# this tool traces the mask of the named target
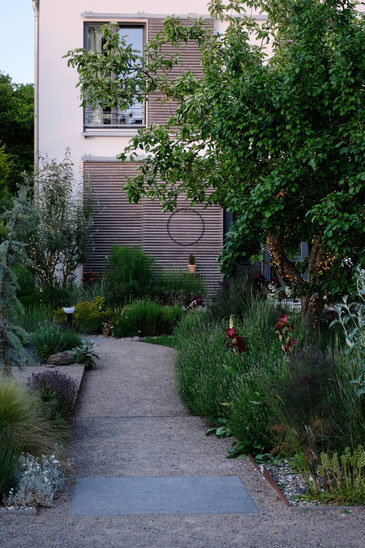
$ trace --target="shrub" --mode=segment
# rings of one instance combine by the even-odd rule
[[[206,292],[204,282],[201,277],[184,272],[174,269],[176,270],[170,270],[160,271],[156,273],[150,292],[150,295],[153,300],[163,305],[170,305],[177,304],[187,306],[191,303],[194,298],[205,295]]]
[[[84,263],[90,249],[90,229],[92,222],[93,207],[89,188],[85,181],[82,189],[80,184],[76,183],[73,172],[73,165],[70,159],[70,151],[67,149],[64,161],[59,163],[47,158],[40,158],[40,166],[34,176],[34,184],[41,190],[34,205],[34,221],[35,227],[31,235],[31,246],[33,266],[39,285],[51,298],[60,289],[68,287],[75,277],[75,271],[78,266]],[[59,306],[53,302],[53,307]]]
[[[50,311],[46,308],[40,305],[26,308],[21,311],[17,310],[14,314],[14,323],[18,326],[25,330],[27,333],[31,333],[35,331],[42,325],[50,321],[51,319],[51,315]]]
[[[139,247],[124,247],[113,245],[107,263],[107,269],[104,276],[110,288],[109,302],[115,304],[122,304],[129,302],[133,299],[145,296],[148,292],[150,288],[153,276],[152,267],[154,260],[146,255]]]
[[[49,356],[60,351],[69,350],[81,344],[81,339],[74,331],[66,331],[56,324],[51,322],[44,322],[32,333],[31,340],[35,348],[35,350],[41,362],[45,362]]]
[[[34,455],[49,454],[53,450],[58,438],[55,426],[47,419],[42,411],[39,401],[35,395],[26,387],[12,378],[8,377],[0,377],[0,431],[2,434],[4,442],[17,453],[23,451],[28,452]]]
[[[56,418],[59,416],[64,417],[68,417],[72,412],[77,394],[78,387],[76,381],[68,375],[55,370],[49,370],[36,374],[33,373],[31,378],[28,380],[28,384],[31,389],[38,391],[43,402],[50,405],[51,409],[51,414]]]
[[[105,297],[98,296],[89,302],[78,302],[75,307],[75,310],[73,314],[73,321],[75,325],[79,330],[87,333],[101,331],[105,322],[111,314],[111,310],[106,307],[105,302]]]
[[[253,298],[260,297],[255,290],[252,281],[246,276],[238,276],[230,281],[226,281],[224,286],[213,298],[210,307],[210,312],[217,321],[227,318],[232,314],[237,317],[242,318],[251,306]]]
[[[21,506],[27,506],[37,504],[50,508],[53,504],[54,496],[61,487],[64,481],[64,475],[59,461],[52,455],[49,457],[42,455],[40,459],[28,454],[22,454],[19,460],[20,467],[19,474],[19,480],[15,489],[11,488],[9,493],[3,502],[8,506],[12,505]]]
[[[277,381],[272,387],[283,401],[288,419],[292,425],[300,426],[298,425],[311,425],[314,421],[323,420],[330,417],[333,412],[329,405],[328,396],[331,386],[331,382],[335,377],[335,364],[321,351],[319,347],[316,346],[303,349],[292,355],[289,360],[287,376]]]
[[[156,336],[162,334],[168,334],[172,333],[174,327],[182,316],[183,312],[179,306],[162,306],[150,301],[140,301],[126,306],[116,313],[113,322],[114,327],[113,334],[116,337],[132,336],[136,335],[145,336],[143,335]]]
[[[13,266],[13,270],[16,276],[18,285],[17,294],[18,299],[24,307],[33,307],[38,305],[39,301],[39,294],[37,290],[35,280],[35,276],[31,269],[25,266],[21,265]]]

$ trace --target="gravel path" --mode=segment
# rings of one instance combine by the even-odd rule
[[[304,547],[337,548],[363,547],[365,528],[365,509],[354,509],[348,514],[337,508],[322,510],[301,511],[286,508],[248,461],[226,459],[226,450],[231,441],[204,436],[206,426],[201,419],[192,416],[180,403],[176,394],[173,375],[175,354],[173,349],[138,342],[96,337],[97,351],[101,357],[99,369],[86,374],[74,423],[74,438],[70,450],[75,462],[76,476],[81,477],[181,477],[208,476],[239,476],[259,509],[259,514],[203,515],[81,516],[70,513],[73,485],[69,483],[52,509],[40,509],[38,516],[0,516],[0,546],[8,548],[34,547],[45,548],[61,547],[94,548],[114,546],[126,548],[201,547],[300,548]]]

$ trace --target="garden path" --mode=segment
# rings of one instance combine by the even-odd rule
[[[57,501],[54,508],[41,510],[38,516],[9,516],[0,518],[0,545],[8,548],[59,547],[96,548],[110,546],[127,548],[202,547],[206,548],[235,547],[263,548],[268,547],[300,548],[304,547],[355,548],[362,546],[364,527],[364,509],[356,509],[347,514],[340,509],[309,511],[304,514],[285,508],[273,492],[248,461],[226,459],[226,451],[231,441],[204,436],[206,426],[200,418],[191,416],[179,401],[175,391],[174,370],[175,351],[168,348],[127,340],[108,339],[96,337],[97,350],[101,358],[98,370],[87,372],[74,422],[75,432],[71,450],[74,459],[77,478],[76,488],[70,484]],[[89,515],[80,515],[80,508],[88,507],[95,494],[95,484],[86,486],[91,489],[81,502],[77,497],[77,487],[89,478],[119,478],[115,483],[121,482],[123,489],[129,489],[124,480],[132,481],[133,490],[139,478],[149,478],[152,483],[158,478],[197,478],[193,490],[206,489],[198,482],[206,476],[222,480],[220,496],[214,498],[222,503],[223,514],[213,504],[213,512],[202,511],[198,501],[197,513],[184,513],[184,507],[175,509],[182,514],[137,513],[112,515],[109,489],[99,494],[98,508],[105,508],[101,516],[91,510]],[[245,507],[234,513],[226,505],[230,502],[223,496],[227,487],[226,480],[240,479],[250,495],[246,500],[253,502],[255,506]],[[186,494],[191,496],[191,487],[179,491],[182,502]],[[158,493],[163,495],[167,485],[159,484]],[[141,498],[135,501],[137,512],[141,503]],[[142,493],[147,493],[146,486],[142,486]],[[211,497],[209,489],[203,493]]]

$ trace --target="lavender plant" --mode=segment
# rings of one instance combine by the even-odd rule
[[[28,381],[28,385],[34,390],[39,391],[42,401],[46,403],[50,402],[54,404],[54,412],[59,414],[64,417],[70,415],[72,411],[74,402],[77,394],[78,388],[76,381],[68,375],[55,370],[49,370],[37,374],[33,373],[31,378]]]

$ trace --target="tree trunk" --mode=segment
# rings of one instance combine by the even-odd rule
[[[269,235],[267,238],[267,243],[272,262],[274,266],[278,271],[283,280],[292,284],[298,284],[303,285],[307,283],[295,266],[286,256],[280,236],[273,236]],[[304,323],[308,325],[312,324],[314,320],[314,311],[315,295],[312,294],[301,297],[301,315]],[[312,240],[312,245],[308,265],[308,280],[310,280],[312,275],[318,267],[321,255],[321,238],[317,237]]]

